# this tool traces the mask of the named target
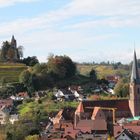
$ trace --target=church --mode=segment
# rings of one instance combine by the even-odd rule
[[[115,137],[121,135],[121,132],[124,132],[124,128],[128,130],[128,129],[137,133],[139,138],[140,138],[140,106],[140,76],[137,59],[135,50],[133,60],[132,69],[129,87],[129,95],[130,93],[129,99],[104,100],[84,100],[80,102],[76,109],[67,108],[65,109],[60,110],[54,119],[52,120],[53,124],[53,132],[63,132],[62,138],[69,136],[74,139],[81,140],[107,139],[108,138],[108,134]],[[135,118],[139,118],[136,121]],[[125,124],[126,121],[126,126]]]
[[[107,129],[107,125],[106,122],[110,122],[111,120],[109,119],[112,119],[113,124],[115,124],[117,120],[121,119],[122,118],[132,118],[138,116],[140,116],[140,77],[138,65],[137,60],[136,53],[134,50],[134,55],[132,69],[131,77],[130,82],[130,87],[129,92],[130,96],[129,99],[108,100],[94,100],[96,101],[87,100],[80,102],[75,112],[75,117],[74,121],[75,125],[75,128],[81,128],[82,126],[88,128],[86,127],[92,126],[89,128],[90,130],[95,129],[93,130],[97,129],[98,130],[100,128],[95,128],[99,126],[98,124],[102,125],[102,129],[105,130]]]

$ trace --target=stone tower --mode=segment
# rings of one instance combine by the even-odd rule
[[[13,34],[11,41],[11,45],[13,48],[17,48],[17,44],[15,39]]]
[[[140,79],[138,65],[137,60],[136,53],[134,50],[134,55],[132,69],[130,84],[130,92],[129,90],[130,94],[129,104],[130,110],[131,112],[133,117],[136,116],[140,116]]]
[[[11,41],[11,47],[14,51],[14,55],[13,60],[17,61],[18,60],[18,56],[17,43],[15,38],[13,34]]]

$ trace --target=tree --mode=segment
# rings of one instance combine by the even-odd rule
[[[48,64],[47,62],[48,69],[48,73],[51,73],[52,74],[54,78],[59,79],[69,78],[75,75],[76,71],[76,67],[74,63],[72,61],[68,56],[52,56],[48,58]]]
[[[97,80],[97,75],[95,70],[93,69],[92,69],[89,74],[90,75],[90,79],[94,82],[98,81]]]
[[[6,99],[13,95],[15,95],[15,88],[13,87],[2,87],[4,88],[0,88],[0,98],[2,99]]]
[[[47,65],[48,64],[42,63],[43,64],[36,63],[38,64],[34,65],[32,73],[37,74],[43,74],[47,73],[48,70]]]
[[[19,77],[19,81],[24,84],[27,88],[28,93],[31,94],[33,92],[34,92],[33,78],[33,75],[27,70],[26,70],[22,72]]]
[[[6,78],[4,77],[2,77],[1,80],[1,86],[3,87],[4,86],[6,82]]]
[[[3,42],[3,45],[2,46],[0,59],[3,61],[7,61],[7,53],[10,47],[10,43],[7,41]]]
[[[25,58],[20,62],[26,64],[28,66],[33,66],[38,63],[39,63],[39,62],[36,56],[31,56],[33,57],[27,56],[29,57]]]
[[[38,135],[34,135],[32,136],[28,136],[24,139],[27,140],[39,140],[39,136]]]
[[[21,118],[18,122],[19,123],[9,124],[11,123],[6,124],[6,133],[7,137],[6,135],[6,140],[25,140],[25,136],[26,138],[35,128],[39,129],[38,128],[32,121],[33,120],[30,120],[30,124],[25,122],[25,120],[26,120],[30,119],[28,117],[28,113],[24,119],[24,122]],[[32,138],[36,138],[38,137],[34,137]],[[36,135],[38,134],[33,134]]]
[[[125,79],[120,79],[116,85],[115,86],[114,90],[116,95],[120,97],[127,97],[129,94],[129,84],[127,83],[125,83]]]
[[[19,81],[24,84],[26,85],[28,82],[30,78],[31,74],[28,70],[26,70],[22,72],[19,77]]]
[[[19,58],[23,58],[23,51],[24,47],[22,46],[20,46],[16,49],[18,49],[18,52]]]

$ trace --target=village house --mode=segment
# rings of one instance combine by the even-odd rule
[[[116,140],[139,140],[140,139],[140,135],[139,135],[136,133],[135,133],[132,131],[128,129],[123,129],[123,131],[116,136],[115,139]]]
[[[67,120],[64,116],[64,110],[61,110],[56,116],[53,122],[53,131],[56,132],[63,132],[62,138],[69,136],[74,139],[84,140],[85,138],[93,139],[96,135],[102,139],[107,136],[108,133],[113,136],[114,135],[115,136],[117,140],[123,137],[127,139],[131,138],[130,134],[135,133],[135,137],[137,138],[139,137],[140,130],[139,123],[134,125],[125,125],[125,129],[129,129],[125,131],[121,125],[117,123],[120,119],[123,123],[123,120],[140,116],[140,77],[139,72],[136,55],[136,52],[134,52],[134,56],[130,84],[130,97],[129,99],[125,99],[101,100],[84,100],[80,102],[75,111],[73,110],[69,110],[69,115],[73,114],[71,119]],[[58,95],[64,96],[65,94],[64,93],[60,91]],[[136,132],[137,129],[139,132]]]
[[[7,117],[9,115],[9,111],[4,105],[0,110],[0,124],[2,124],[2,125],[6,123],[6,120],[8,120]]]
[[[118,75],[107,75],[105,79],[109,82],[112,83],[117,83],[120,78],[120,76]]]
[[[80,94],[75,90],[59,89],[58,91],[54,92],[54,96],[58,99],[56,100],[63,100],[61,99],[70,100],[78,99],[80,96]]]
[[[19,115],[17,114],[13,114],[12,116],[11,114],[9,120],[11,124],[13,124],[19,120]]]
[[[5,124],[8,116],[11,111],[13,105],[13,101],[10,99],[3,99],[5,100],[0,100],[0,124]]]
[[[16,96],[12,95],[10,98],[15,101],[21,101],[25,99],[28,99],[29,97],[27,92],[18,92],[20,93],[16,94]]]

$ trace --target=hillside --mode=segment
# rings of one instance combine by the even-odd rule
[[[77,67],[78,72],[82,75],[86,75],[85,76],[89,75],[89,71],[90,73],[91,69],[95,69],[97,73],[98,78],[103,78],[107,76],[108,75],[112,75],[116,74],[124,76],[125,75],[129,75],[130,71],[124,68],[120,68],[114,69],[113,66],[109,65],[93,65],[95,64],[91,65],[93,64],[88,65],[84,64],[78,64]]]
[[[5,83],[18,82],[18,79],[20,78],[18,78],[20,74],[23,70],[27,69],[27,66],[23,64],[15,63],[0,63],[0,85],[3,81]]]

